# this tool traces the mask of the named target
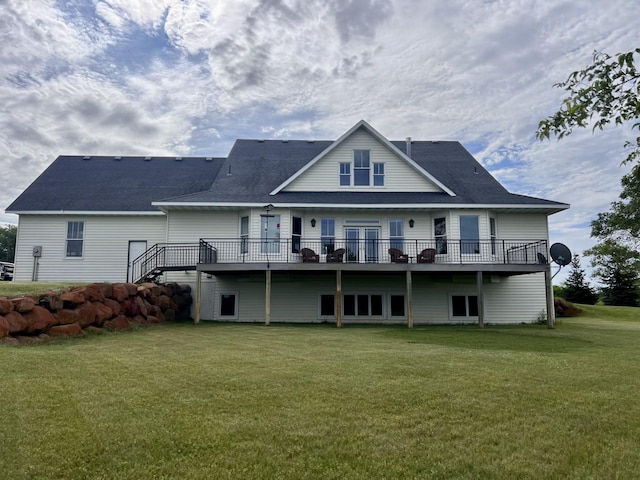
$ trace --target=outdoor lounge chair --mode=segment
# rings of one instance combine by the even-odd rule
[[[432,248],[428,248],[423,250],[422,250],[417,257],[417,263],[434,263],[435,259],[436,251],[436,249]]]
[[[326,262],[329,263],[342,263],[343,261],[343,257],[346,251],[344,248],[340,248],[331,253],[328,253],[326,257]]]
[[[390,248],[388,251],[392,263],[408,263],[409,258],[408,255],[403,253],[400,249],[394,248]]]
[[[303,248],[302,250],[301,248],[302,259],[303,263],[319,263],[319,256],[312,250],[308,248]]]

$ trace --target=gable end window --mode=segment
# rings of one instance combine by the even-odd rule
[[[71,221],[67,223],[66,248],[66,257],[82,257],[83,253],[84,221]]]
[[[373,163],[374,170],[373,175],[373,185],[376,186],[384,186],[384,163]]]
[[[354,150],[354,185],[359,186],[370,186],[370,150]]]
[[[340,163],[340,186],[350,186],[351,182],[351,164],[349,163]]]

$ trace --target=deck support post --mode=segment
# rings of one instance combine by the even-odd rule
[[[412,274],[411,270],[406,270],[406,286],[407,296],[406,294],[407,302],[407,324],[409,329],[413,329],[413,324],[412,301]]]
[[[201,300],[202,278],[202,272],[196,269],[196,290],[195,309],[195,313],[194,324],[199,324],[201,317]]]
[[[271,270],[267,269],[265,273],[266,273],[265,306],[265,325],[270,325],[271,313]]]
[[[483,272],[478,270],[477,275],[477,297],[478,319],[478,324],[480,328],[484,328],[484,316],[483,293]]]
[[[336,325],[339,329],[342,325],[342,278],[341,274],[342,272],[339,268],[336,271]]]
[[[552,281],[551,274],[551,265],[548,265],[545,271],[545,281],[546,301],[546,305],[547,325],[549,329],[554,329],[555,311],[553,293]]]

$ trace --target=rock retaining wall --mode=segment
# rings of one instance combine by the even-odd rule
[[[152,283],[144,283],[140,285],[129,283],[96,283],[85,286],[73,288],[64,293],[46,292],[40,295],[14,298],[0,297],[0,342],[7,344],[35,343],[47,340],[54,336],[77,336],[87,332],[96,332],[102,329],[115,330],[129,329],[132,324],[152,324],[170,321],[188,319],[192,301],[191,288],[187,285],[181,286],[177,284],[159,285]]]

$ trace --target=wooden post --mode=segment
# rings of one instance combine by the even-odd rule
[[[337,268],[336,273],[336,324],[339,329],[342,325],[342,299],[341,270]]]
[[[406,273],[407,306],[407,320],[408,328],[411,329],[413,328],[412,301],[412,274],[410,270],[407,270]]]
[[[547,312],[547,324],[549,329],[553,329],[554,327],[555,312],[553,296],[553,292],[551,274],[551,265],[548,265],[545,271],[545,288],[546,292]]]
[[[198,324],[200,322],[201,310],[201,299],[202,279],[201,274],[202,276],[202,271],[196,271],[196,292],[195,309],[195,313],[194,324]]]
[[[266,270],[266,281],[265,304],[265,325],[270,325],[271,309],[271,270]]]
[[[483,296],[483,272],[478,270],[477,275],[477,297],[478,319],[478,324],[480,328],[484,328],[484,319]]]

